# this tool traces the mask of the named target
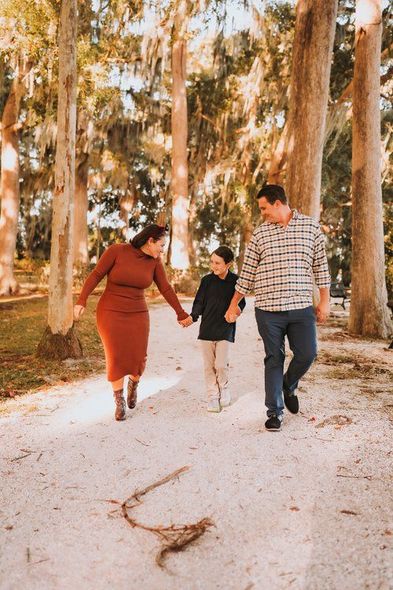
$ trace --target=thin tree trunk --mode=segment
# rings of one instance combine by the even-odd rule
[[[73,260],[74,266],[81,279],[86,273],[89,261],[88,254],[88,228],[87,224],[88,202],[89,153],[88,118],[86,111],[82,109],[77,110],[76,155],[75,180],[74,213],[74,226],[73,245],[74,249]]]
[[[187,30],[187,0],[180,0],[174,23],[174,35],[172,51],[172,174],[172,226],[171,263],[174,268],[184,270],[189,267],[188,242],[188,212],[189,202],[188,187],[187,120],[186,71],[186,58],[187,48],[185,34]]]
[[[48,326],[38,347],[38,354],[46,358],[64,359],[70,357],[80,357],[82,353],[81,347],[73,328],[72,276],[73,260],[73,215],[75,184],[76,101],[76,50],[77,0],[63,0],[61,6],[59,44],[59,81],[55,175],[55,186],[53,198],[53,213],[49,287]]]
[[[195,203],[196,196],[194,195],[190,198],[189,207],[188,230],[188,254],[191,267],[195,268],[197,262],[197,258],[195,248],[195,244],[193,227],[197,216],[196,209],[196,201]]]
[[[287,147],[287,157],[288,161],[286,186],[291,206],[298,208],[303,213],[319,218],[322,157],[332,54],[336,21],[337,0],[298,0],[291,78]]]
[[[243,265],[246,248],[251,239],[252,234],[254,229],[250,207],[248,205],[244,205],[243,208],[244,213],[242,221],[240,240],[239,254],[238,261],[238,270],[240,274]]]
[[[379,75],[382,26],[381,2],[377,0],[358,0],[356,7],[355,63],[353,87],[352,166],[352,236],[351,300],[349,328],[352,333],[375,337],[388,338],[392,328],[387,301],[384,256],[383,215],[381,184],[380,106]]]
[[[131,180],[125,194],[119,199],[119,210],[120,208],[119,216],[124,225],[121,230],[122,235],[125,241],[128,239],[128,235],[130,218],[131,213],[135,205],[137,197],[136,196],[136,188],[135,183],[132,178]]]
[[[0,295],[14,294],[18,289],[18,285],[14,275],[14,260],[16,245],[20,199],[19,178],[19,147],[18,124],[20,102],[25,90],[21,73],[18,72],[12,83],[10,92],[6,101],[2,117],[1,142],[1,169],[0,192],[1,203],[0,226]]]
[[[84,274],[88,266],[89,259],[88,254],[88,228],[87,223],[88,201],[88,184],[89,158],[88,154],[83,154],[83,158],[76,167],[75,186],[74,226],[74,264],[80,274]]]

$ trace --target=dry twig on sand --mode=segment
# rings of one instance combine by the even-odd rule
[[[151,532],[160,538],[161,545],[156,557],[156,562],[159,567],[165,567],[164,561],[167,555],[171,552],[178,552],[184,550],[187,546],[205,533],[207,529],[215,525],[210,518],[202,518],[198,523],[164,526],[146,526],[136,521],[130,514],[131,510],[142,503],[141,498],[149,492],[177,477],[188,470],[190,466],[184,466],[156,482],[141,490],[136,490],[133,495],[126,499],[121,505],[122,515],[130,525]]]

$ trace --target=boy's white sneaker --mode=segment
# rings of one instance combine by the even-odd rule
[[[213,412],[218,413],[222,410],[221,409],[220,403],[218,399],[210,399],[209,401],[208,399],[207,410],[209,412]]]

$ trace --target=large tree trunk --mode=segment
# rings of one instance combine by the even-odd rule
[[[291,206],[298,208],[303,213],[319,218],[322,156],[332,54],[336,21],[337,0],[299,0],[297,4],[297,12],[291,76],[291,91],[290,95],[287,146],[287,158],[288,162],[286,187]]]
[[[382,197],[381,186],[380,106],[379,75],[382,25],[381,2],[377,0],[358,0],[356,7],[355,63],[353,87],[352,166],[352,260],[351,299],[349,328],[352,333],[369,336],[386,338],[391,333],[392,327],[389,310],[387,306],[387,294],[385,276]]]
[[[288,123],[286,122],[282,130],[281,135],[271,155],[270,164],[268,172],[267,181],[270,184],[276,184],[280,185],[284,184],[284,171],[286,166],[287,160],[287,145]]]
[[[186,56],[187,48],[185,35],[187,30],[187,0],[180,0],[174,23],[174,36],[172,50],[172,181],[172,226],[171,263],[174,268],[184,270],[189,267],[188,242],[188,210],[189,202],[188,187],[187,120],[186,71]]]
[[[63,0],[61,8],[59,42],[59,81],[55,175],[55,186],[53,198],[53,213],[49,289],[48,326],[38,347],[38,354],[46,358],[64,359],[70,357],[78,358],[82,355],[81,347],[73,328],[72,276],[73,260],[73,216],[75,181],[76,102],[76,50],[77,0]]]
[[[18,72],[12,83],[10,92],[6,101],[2,117],[1,137],[2,141],[1,152],[1,169],[0,192],[1,204],[0,227],[0,295],[12,294],[17,291],[18,285],[13,272],[17,233],[20,200],[19,179],[19,148],[18,123],[20,104],[25,88],[21,80],[22,74]]]

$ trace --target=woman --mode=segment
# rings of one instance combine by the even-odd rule
[[[154,280],[160,292],[175,311],[179,324],[190,316],[182,308],[175,292],[169,283],[160,256],[165,246],[166,228],[152,223],[133,238],[129,244],[114,244],[105,251],[94,269],[87,278],[74,308],[74,316],[77,321],[84,312],[88,296],[107,274],[107,285],[97,305],[97,326],[105,350],[107,377],[112,385],[115,404],[115,420],[124,420],[126,416],[123,389],[124,377],[128,375],[127,404],[130,409],[135,407],[137,399],[137,386],[146,364],[149,329],[149,315],[144,293]]]

